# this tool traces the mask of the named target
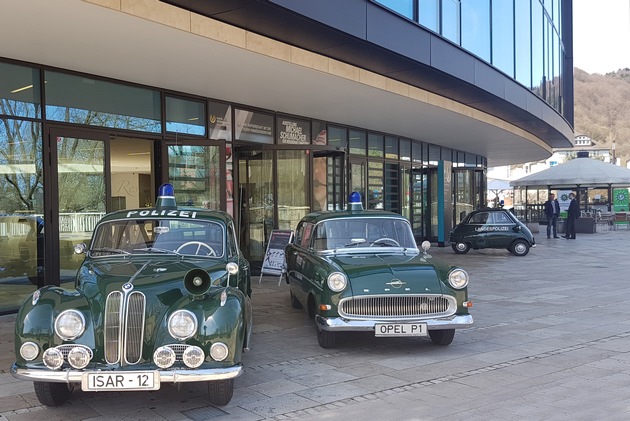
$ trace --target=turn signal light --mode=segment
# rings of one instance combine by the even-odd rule
[[[331,305],[324,304],[320,304],[319,309],[322,311],[326,311],[331,310]]]
[[[463,306],[469,308],[471,308],[473,305],[474,304],[470,301],[465,301],[464,303],[463,301]]]

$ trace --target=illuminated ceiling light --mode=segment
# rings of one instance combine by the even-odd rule
[[[33,88],[33,85],[31,84],[11,91],[10,93],[14,94],[17,93]]]

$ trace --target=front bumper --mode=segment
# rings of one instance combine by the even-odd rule
[[[339,317],[329,318],[325,318],[317,314],[315,320],[318,327],[323,330],[330,331],[374,331],[376,323],[427,323],[427,330],[457,329],[472,327],[473,321],[472,315],[455,315],[437,319],[397,320],[350,320]]]
[[[211,369],[163,370],[156,370],[160,383],[173,383],[200,382],[231,379],[237,377],[242,374],[243,368],[241,363],[231,367]],[[76,383],[81,383],[84,374],[90,372],[96,372],[105,374],[109,373],[116,374],[122,371],[100,370],[88,371],[71,369],[58,371],[38,369],[20,368],[13,364],[11,368],[11,373],[13,377],[24,380],[43,382]],[[126,373],[132,373],[135,371],[123,371]]]

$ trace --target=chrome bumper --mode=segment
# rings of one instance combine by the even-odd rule
[[[231,367],[212,369],[178,370],[155,370],[161,382],[170,383],[201,382],[230,379],[237,377],[242,374],[243,368],[242,363]],[[100,370],[84,371],[70,369],[57,371],[38,369],[18,368],[14,363],[11,368],[11,373],[13,377],[23,380],[46,382],[75,383],[81,383],[83,375],[89,372],[94,373],[121,373],[121,371]],[[126,373],[132,373],[135,371],[123,371]],[[143,371],[147,370],[138,370],[138,372]]]
[[[323,330],[330,331],[373,331],[377,323],[427,323],[427,330],[454,329],[458,329],[471,327],[473,323],[472,315],[457,315],[436,319],[399,320],[350,320],[339,317],[331,318],[325,318],[317,314],[315,320],[318,327]]]

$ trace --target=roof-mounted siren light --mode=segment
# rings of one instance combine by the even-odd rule
[[[177,206],[174,194],[174,189],[172,184],[166,183],[160,186],[158,192],[158,196],[156,204],[156,208],[161,209],[177,209]]]
[[[352,192],[349,196],[349,210],[352,211],[360,211],[364,210],[362,200],[360,193],[356,192]]]

